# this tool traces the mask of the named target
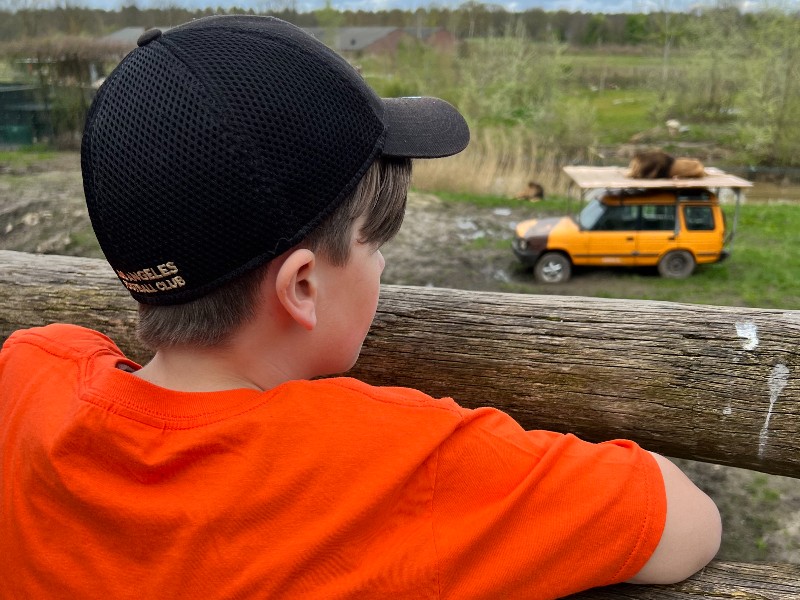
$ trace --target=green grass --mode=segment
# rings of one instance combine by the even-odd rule
[[[742,204],[731,256],[723,262],[709,265],[699,265],[691,277],[680,280],[665,279],[658,276],[655,269],[578,269],[570,282],[562,286],[543,286],[534,284],[520,265],[517,279],[506,286],[506,291],[518,293],[574,294],[610,298],[623,298],[700,304],[800,310],[800,204],[786,205],[751,204]],[[468,194],[441,194],[442,198],[450,202],[467,202],[479,207],[493,207],[509,200],[493,197],[481,197]],[[536,215],[567,214],[564,198],[546,200],[536,204]],[[733,222],[733,206],[726,206],[729,228]],[[591,276],[603,271],[603,277]]]
[[[103,254],[93,230],[87,230],[85,231],[79,231],[71,232],[69,236],[69,241],[64,249],[63,254],[72,256],[76,256],[96,258],[103,258]]]
[[[5,82],[9,82],[16,81],[19,77],[17,72],[7,60],[2,60],[4,61],[0,61],[0,81]]]
[[[514,202],[524,202],[510,200],[508,196],[496,196],[475,194],[463,192],[450,192],[443,191],[435,193],[437,197],[446,202],[465,202],[481,208],[507,207]],[[577,201],[572,200],[565,196],[552,195],[542,200],[530,205],[532,214],[541,215],[548,215],[571,214],[578,208]]]
[[[509,244],[508,240],[504,239],[496,239],[486,236],[473,239],[469,243],[469,248],[476,250],[480,250],[493,249],[491,250],[507,249]]]
[[[478,207],[486,208],[503,207],[509,205],[509,198],[505,196],[496,196],[457,192],[436,192],[437,197],[446,202],[465,202]]]
[[[601,73],[605,70],[607,72],[614,72],[626,70],[657,70],[662,68],[663,59],[658,56],[647,56],[628,54],[594,54],[568,53],[563,56],[562,60],[574,69],[582,69],[594,71]]]
[[[749,204],[742,208],[736,237],[733,243],[733,254],[729,263],[725,273],[711,273],[728,286],[740,291],[743,304],[751,306],[800,309],[800,205],[768,206]]]
[[[689,129],[676,138],[668,138],[663,119],[654,114],[654,109],[659,103],[657,90],[643,87],[628,89],[609,89],[594,91],[583,89],[575,90],[570,97],[580,101],[587,101],[594,110],[599,143],[603,145],[613,145],[629,142],[634,134],[660,129],[654,141],[666,151],[680,154],[687,151],[676,146],[674,142],[708,142],[714,140],[721,145],[735,146],[736,125],[732,122],[683,122]]]
[[[43,145],[32,145],[13,150],[0,151],[0,165],[7,165],[19,167],[33,164],[56,157],[58,153],[54,150],[50,149]]]
[[[773,206],[748,204],[742,207],[731,256],[725,261],[710,265],[699,265],[692,276],[683,280],[670,280],[654,276],[635,275],[635,285],[622,285],[615,297],[625,297],[716,305],[726,305],[800,310],[800,205]],[[630,290],[639,291],[632,296]]]
[[[656,102],[658,93],[654,90],[642,89],[607,89],[594,92],[590,90],[583,90],[575,92],[574,97],[583,100],[587,100],[594,109],[596,117],[596,129],[600,137],[600,144],[613,144],[626,142],[635,134],[650,129],[659,124],[655,122],[652,113],[652,107]]]

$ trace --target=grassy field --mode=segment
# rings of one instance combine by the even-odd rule
[[[21,167],[25,168],[39,164],[43,161],[56,158],[57,152],[44,146],[29,146],[18,150],[0,150],[0,165],[11,167]]]
[[[741,207],[731,258],[723,262],[711,265],[699,265],[692,276],[683,280],[662,279],[651,269],[578,269],[569,284],[560,290],[512,283],[507,284],[507,291],[526,293],[561,293],[613,298],[625,298],[705,304],[800,310],[800,204],[768,205],[745,202]],[[531,206],[531,216],[574,214],[578,208],[577,201],[558,196]],[[508,198],[442,192],[441,197],[449,202],[466,202],[478,208],[492,209],[508,205]],[[729,226],[733,223],[733,206],[726,206]]]
[[[666,68],[659,52],[633,53],[610,49],[604,52],[574,49],[559,58],[572,75],[568,98],[588,102],[594,112],[598,141],[602,146],[631,142],[636,135],[651,134],[656,139],[644,137],[643,143],[656,143],[666,149],[678,142],[708,142],[712,140],[719,146],[736,146],[736,127],[732,120],[704,120],[696,119],[681,123],[687,126],[676,139],[664,136],[664,120],[676,117],[663,107],[662,89],[665,76],[668,81],[686,78],[686,72],[707,72],[711,70],[709,58],[695,53],[673,52]]]
[[[605,89],[594,91],[587,89],[574,92],[575,97],[588,101],[594,111],[600,144],[614,144],[628,142],[634,135],[652,128],[657,125],[652,112],[652,107],[656,100],[657,94],[656,90],[640,89]]]

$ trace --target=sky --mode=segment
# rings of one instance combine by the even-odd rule
[[[644,13],[663,10],[678,12],[689,10],[698,5],[715,5],[718,0],[501,0],[493,2],[489,0],[481,0],[486,4],[495,4],[503,7],[510,11],[521,11],[533,8],[538,8],[548,11],[566,10],[572,12],[599,13],[611,14],[616,13]],[[76,0],[73,4],[112,10],[124,4],[135,4],[141,8],[164,8],[170,4],[190,8],[200,8],[221,6],[225,7],[236,6],[258,10],[265,10],[271,6],[280,6],[289,3],[281,0]],[[467,0],[332,0],[333,7],[340,10],[355,10],[374,11],[395,9],[410,10],[433,5],[454,8]],[[294,0],[294,4],[299,12],[308,12],[324,6],[324,0]],[[746,3],[753,4],[759,0],[741,0],[742,7]],[[797,4],[799,0],[789,0],[790,3]]]

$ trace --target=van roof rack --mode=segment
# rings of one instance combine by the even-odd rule
[[[697,188],[748,188],[753,186],[752,182],[712,167],[705,167],[706,176],[697,178],[678,178],[644,179],[632,178],[627,176],[627,167],[564,166],[563,170],[580,189],[588,189],[604,188],[611,189],[639,188],[654,189]]]

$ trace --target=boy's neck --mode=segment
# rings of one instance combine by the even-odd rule
[[[220,367],[217,361],[205,354],[195,352],[190,355],[184,353],[172,351],[164,352],[158,351],[150,362],[138,371],[134,375],[160,387],[177,391],[192,392],[209,392],[243,388],[262,389],[256,383],[243,375]]]
[[[193,392],[211,392],[238,389],[253,389],[261,391],[275,387],[294,377],[271,365],[256,365],[253,357],[239,358],[235,349],[229,348],[199,349],[184,350],[180,348],[172,348],[157,352],[151,361],[138,371],[134,375],[160,387],[176,391]]]

